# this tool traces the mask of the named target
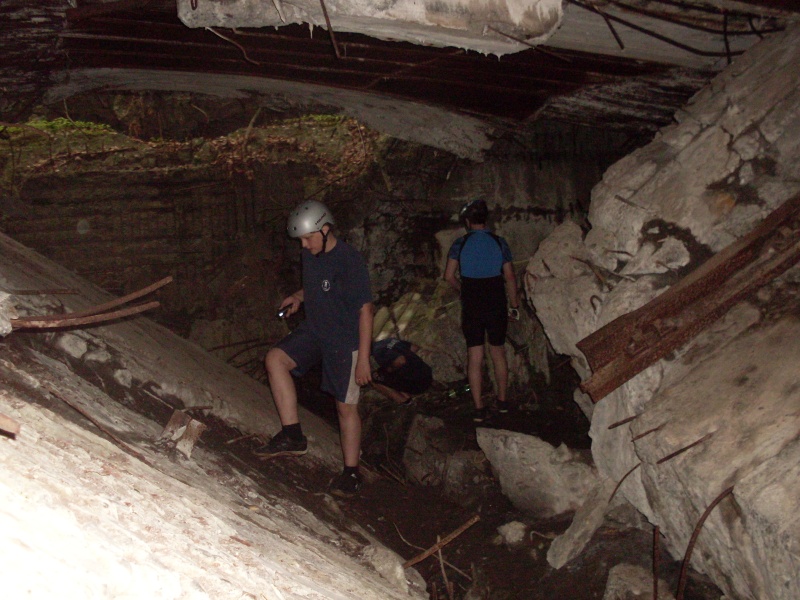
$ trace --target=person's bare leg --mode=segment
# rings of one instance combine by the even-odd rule
[[[467,375],[473,400],[477,409],[483,408],[482,389],[482,373],[484,357],[484,349],[482,345],[480,346],[468,347]]]
[[[505,402],[506,398],[508,382],[508,368],[505,350],[505,346],[495,346],[489,345],[489,352],[493,365],[495,378],[497,385],[497,396],[498,402]]]
[[[344,465],[347,467],[357,467],[360,459],[361,429],[362,425],[357,404],[347,404],[336,401],[340,430],[340,436]]]
[[[266,355],[265,364],[273,397],[279,416],[282,425],[285,426],[299,423],[296,388],[292,377],[291,372],[297,365],[281,348],[272,348]]]

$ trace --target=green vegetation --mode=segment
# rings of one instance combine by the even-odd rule
[[[86,135],[103,135],[115,132],[108,125],[82,121],[74,121],[61,117],[52,120],[48,120],[39,118],[33,118],[25,124],[28,127],[54,134],[76,132],[76,131]],[[26,127],[20,127],[8,126],[3,129],[10,135],[18,135],[23,134]]]
[[[50,170],[54,171],[76,165],[86,158],[107,154],[122,147],[131,147],[132,141],[116,132],[108,125],[60,117],[51,120],[33,116],[27,123],[0,125],[0,194],[16,196],[22,183],[29,175]]]

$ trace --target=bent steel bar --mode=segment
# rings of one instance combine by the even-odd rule
[[[158,301],[150,302],[114,311],[76,317],[71,314],[61,315],[57,318],[46,318],[26,317],[24,321],[20,319],[11,319],[12,330],[27,329],[42,329],[72,327],[110,321],[134,315],[161,306]]]
[[[25,323],[31,322],[60,321],[67,318],[72,319],[82,317],[93,316],[110,310],[151,293],[173,281],[172,277],[168,276],[144,288],[103,304],[91,307],[87,309],[66,314],[21,317],[16,319],[11,320],[13,328],[23,328]]]
[[[713,256],[690,274],[647,304],[614,320],[577,343],[593,370],[593,375],[579,386],[595,403],[643,370],[690,340],[706,327],[722,316],[735,304],[766,284],[800,260],[800,195],[782,204],[750,233]]]

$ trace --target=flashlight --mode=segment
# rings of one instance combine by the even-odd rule
[[[289,312],[291,308],[291,304],[290,304],[281,308],[277,313],[277,317],[280,319],[284,319],[288,317]]]

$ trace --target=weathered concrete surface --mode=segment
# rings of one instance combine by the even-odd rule
[[[210,95],[222,99],[246,98],[253,94],[260,94],[263,108],[279,111],[297,107],[309,112],[339,113],[354,118],[367,125],[399,139],[419,142],[451,152],[456,155],[480,161],[483,152],[491,146],[491,126],[470,116],[454,114],[438,107],[421,105],[372,93],[352,91],[296,82],[235,75],[226,75],[161,71],[157,72],[132,69],[87,69],[70,71],[69,79],[52,86],[43,97],[46,103],[61,102],[76,94],[106,88],[134,91],[156,90],[193,92]]]
[[[210,406],[210,413],[247,433],[253,433],[268,437],[281,427],[269,389],[189,342],[144,317],[99,327],[52,333],[53,346],[60,349],[73,365],[83,364],[87,368],[103,364],[114,376],[103,381],[104,388],[124,396],[142,393],[162,403],[180,408],[196,406]],[[6,289],[53,289],[80,290],[80,294],[56,296],[14,296],[18,316],[78,311],[107,302],[109,295],[29,249],[4,236],[0,237],[0,283]],[[323,420],[309,412],[303,411],[302,421],[316,441],[308,450],[314,458],[329,467],[338,469],[340,455],[338,437]]]
[[[122,323],[65,332],[10,332],[0,348],[0,413],[21,424],[17,437],[0,436],[0,523],[5,541],[0,546],[4,598],[138,598],[198,600],[271,597],[293,599],[424,598],[424,592],[408,584],[399,556],[379,546],[360,527],[329,524],[275,490],[267,491],[243,471],[223,467],[218,456],[201,445],[194,448],[190,461],[176,457],[158,447],[162,425],[126,407],[129,402],[147,397],[191,406],[212,405],[211,413],[248,431],[267,434],[278,425],[266,388],[142,317]],[[60,308],[51,296],[12,295],[19,313],[49,314],[62,307],[72,312],[109,299],[107,295],[20,245],[0,235],[0,285],[7,290],[72,289],[79,294],[64,296]],[[313,416],[300,411],[311,437],[309,461],[322,466],[339,467],[337,433]],[[57,398],[62,397],[128,446],[123,450],[76,415]],[[344,523],[340,514],[330,522]]]
[[[529,47],[497,31],[514,31],[513,37],[524,40],[533,45],[545,42],[560,25],[563,12],[561,0],[500,0],[493,2],[467,2],[460,0],[441,0],[434,2],[421,2],[414,0],[398,0],[391,2],[377,2],[373,0],[327,0],[324,4],[334,31],[357,32],[381,39],[403,41],[443,47],[450,46],[470,49],[500,56]],[[278,26],[294,23],[306,23],[327,28],[322,6],[315,0],[303,0],[263,2],[258,0],[237,0],[225,3],[178,0],[178,16],[188,27],[203,27],[216,26],[228,28]]]
[[[671,356],[651,366],[592,407],[592,453],[600,473],[618,482],[635,464],[642,463],[618,491],[659,527],[674,558],[681,558],[700,515],[728,486],[734,488],[705,522],[691,565],[708,574],[730,597],[789,600],[800,597],[796,575],[800,556],[800,495],[796,475],[800,404],[797,385],[800,277],[796,268],[733,310]],[[565,224],[529,263],[525,286],[555,348],[573,356],[573,365],[584,379],[590,375],[585,359],[574,346],[583,336],[650,300],[713,254],[748,232],[776,207],[800,191],[800,31],[796,27],[744,54],[700,93],[651,144],[613,165],[593,192],[590,219],[592,228],[585,237],[575,226]],[[626,426],[609,429],[609,425],[634,414],[640,417]],[[671,459],[659,462],[707,435],[711,437]]]

